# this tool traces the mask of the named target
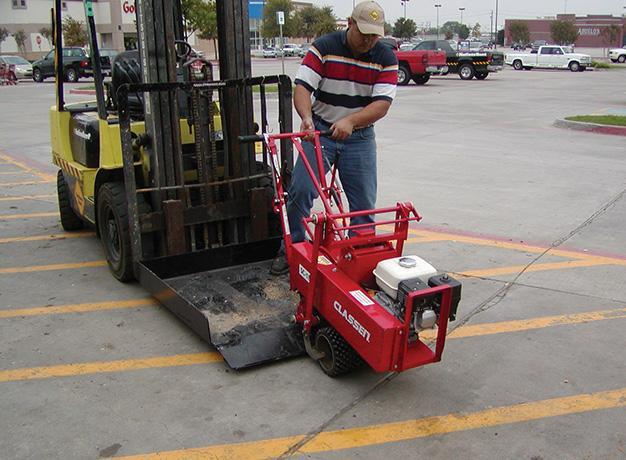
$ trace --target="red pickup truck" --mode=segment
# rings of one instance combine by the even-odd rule
[[[445,51],[407,50],[409,51],[394,51],[397,57],[399,66],[398,73],[398,85],[407,85],[411,79],[418,85],[423,85],[430,79],[431,74],[443,74],[448,72],[447,59]]]

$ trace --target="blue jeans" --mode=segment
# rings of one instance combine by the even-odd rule
[[[336,141],[326,137],[320,138],[324,166],[327,173],[337,161],[339,177],[351,212],[375,208],[377,188],[376,149],[375,136],[373,126],[354,131],[350,137],[342,141]],[[319,196],[302,161],[298,158],[293,173],[288,193],[287,212],[293,243],[304,241],[305,235],[302,219],[310,215],[314,199]],[[315,157],[314,144],[310,142],[302,142],[304,151],[313,169],[317,173],[317,164]],[[368,215],[351,219],[351,224],[354,225],[374,222],[373,217]],[[320,131],[328,130],[331,126],[321,121],[315,120],[315,128]]]

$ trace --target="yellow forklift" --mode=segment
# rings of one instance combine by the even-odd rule
[[[220,80],[213,80],[212,63],[194,56],[186,39],[180,0],[136,0],[138,49],[122,52],[111,63],[111,79],[105,83],[101,70],[104,61],[99,54],[92,1],[84,1],[96,101],[84,103],[65,103],[61,22],[62,1],[55,0],[52,13],[55,45],[56,103],[50,110],[52,161],[58,168],[58,200],[62,226],[68,232],[92,225],[100,239],[112,275],[122,282],[137,280],[154,296],[199,335],[220,350],[231,367],[238,368],[303,354],[304,349],[297,325],[291,320],[299,299],[290,290],[288,279],[270,277],[268,267],[281,242],[281,225],[273,210],[274,191],[266,147],[240,143],[238,137],[261,131],[292,132],[291,80],[284,75],[251,78],[247,0],[217,2]],[[293,162],[292,144],[286,140],[281,148],[281,167],[288,178]]]

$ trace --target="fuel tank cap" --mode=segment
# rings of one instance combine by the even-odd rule
[[[401,257],[398,261],[399,265],[405,268],[412,268],[416,266],[417,265],[417,261],[415,259],[407,257]]]

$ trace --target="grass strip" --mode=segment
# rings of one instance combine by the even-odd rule
[[[567,117],[566,116],[566,120],[579,122],[583,122],[599,124],[607,125],[620,126],[626,126],[626,116],[616,115],[580,115]]]

